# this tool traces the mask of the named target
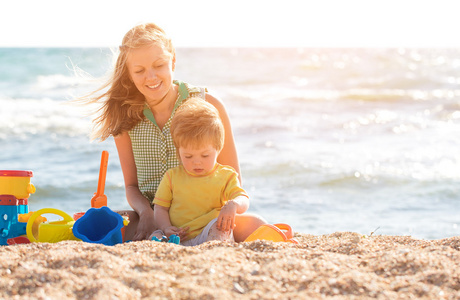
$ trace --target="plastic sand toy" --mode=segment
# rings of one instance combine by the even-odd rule
[[[124,220],[122,216],[105,206],[98,208],[91,208],[80,218],[76,221],[73,227],[73,232],[75,236],[86,242],[103,244],[109,246],[124,242],[123,241],[121,230],[124,226]]]
[[[268,224],[264,224],[257,229],[249,236],[248,236],[244,242],[249,242],[257,240],[267,240],[275,242],[288,242],[298,244],[298,241],[294,239],[292,234],[292,230],[290,226],[286,224],[273,224],[275,225]]]
[[[80,240],[73,235],[72,228],[75,222],[71,216],[64,212],[60,210],[52,208],[45,208],[37,211],[32,214],[28,220],[26,230],[28,239],[32,242],[43,242],[54,243],[65,240]],[[54,214],[63,217],[64,220],[47,222],[43,222],[38,225],[38,232],[34,232],[33,227],[35,220],[43,214]]]
[[[28,205],[28,199],[31,194],[35,193],[36,190],[34,185],[30,182],[30,178],[34,176],[32,171],[9,170],[0,170],[0,245],[8,245],[8,240],[14,238],[21,236],[26,234],[26,230],[27,218],[22,218],[22,214],[27,214],[29,210]],[[20,243],[21,241],[25,241],[25,238],[21,238],[9,243]]]

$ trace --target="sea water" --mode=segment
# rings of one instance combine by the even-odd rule
[[[417,238],[437,239],[460,235],[460,49],[331,49],[287,48],[274,49],[240,48],[178,48],[175,78],[206,88],[224,102],[231,119],[243,177],[243,185],[251,197],[250,212],[259,214],[271,223],[288,223],[296,231],[312,234],[326,234],[338,231],[352,231],[364,234],[410,235]],[[29,198],[30,211],[48,207],[60,209],[70,214],[89,209],[91,196],[96,193],[101,151],[110,151],[105,191],[109,207],[115,210],[130,209],[125,197],[123,177],[112,137],[103,142],[90,142],[91,119],[86,108],[68,104],[69,100],[86,94],[99,87],[112,66],[113,58],[111,49],[91,48],[0,48],[0,169],[34,171],[32,180],[38,191]],[[85,71],[87,76],[73,72],[76,68]]]

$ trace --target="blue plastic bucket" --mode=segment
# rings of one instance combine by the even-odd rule
[[[75,236],[83,241],[91,243],[97,243],[111,246],[122,242],[122,236],[121,229],[124,225],[122,216],[105,206],[98,208],[91,208],[81,217],[76,221],[73,227],[73,233]]]

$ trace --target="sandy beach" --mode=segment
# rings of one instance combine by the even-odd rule
[[[40,243],[0,247],[0,262],[1,266],[0,295],[2,299],[255,299],[366,299],[370,298],[387,299],[460,299],[460,237],[435,240],[420,240],[402,236],[366,236],[356,233],[345,232],[318,236],[294,233],[300,245],[257,241],[249,243],[232,243],[210,242],[194,247],[185,247],[173,244],[145,241],[108,246],[72,241],[65,241],[54,244]]]

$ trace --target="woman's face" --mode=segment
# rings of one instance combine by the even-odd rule
[[[137,88],[145,97],[150,106],[154,106],[163,100],[171,89],[173,77],[173,72],[175,65],[175,57],[170,53],[158,45],[154,44],[152,45],[130,50],[127,60],[127,66],[131,79]]]

